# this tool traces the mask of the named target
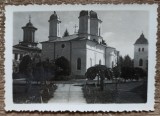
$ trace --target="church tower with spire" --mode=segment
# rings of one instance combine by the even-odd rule
[[[60,38],[60,24],[61,22],[58,17],[55,11],[54,12],[50,17],[49,22],[49,41],[56,40],[54,39]]]
[[[142,33],[138,39],[136,41],[134,45],[134,67],[142,68],[143,70],[147,70],[148,68],[148,41],[145,37],[143,33]]]

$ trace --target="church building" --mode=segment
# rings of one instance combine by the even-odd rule
[[[93,11],[84,11],[84,10],[80,12],[79,17],[76,18],[79,19],[79,28],[78,32],[72,35],[67,36],[63,37],[60,36],[60,26],[61,22],[56,12],[55,12],[50,16],[49,21],[49,38],[47,41],[41,42],[42,44],[42,60],[47,60],[45,59],[54,60],[62,56],[64,57],[69,61],[71,68],[71,75],[78,78],[79,77],[84,76],[88,68],[99,64],[107,66],[108,68],[112,68],[117,65],[118,55],[119,57],[119,52],[114,48],[107,45],[103,39],[101,35],[101,26],[102,22],[98,17],[97,13]]]
[[[143,70],[147,70],[148,68],[148,41],[145,37],[143,33],[142,33],[138,39],[136,41],[134,45],[134,67],[142,68]]]
[[[30,18],[29,17],[29,22],[25,25],[27,26],[22,27],[23,31],[23,41],[21,41],[17,44],[13,46],[13,66],[16,71],[19,64],[23,57],[23,56],[28,55],[33,59],[40,59],[41,53],[41,49],[37,47],[38,42],[35,42],[35,31],[37,30],[36,26],[35,28],[31,22]]]

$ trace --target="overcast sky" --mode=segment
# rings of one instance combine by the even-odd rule
[[[133,58],[134,52],[134,47],[133,45],[137,39],[141,35],[142,31],[147,39],[148,39],[148,33],[149,15],[147,11],[96,11],[98,15],[98,18],[102,20],[102,36],[106,42],[108,46],[114,47],[119,51],[122,56],[124,56],[128,54],[131,58]],[[49,18],[53,12],[15,12],[13,17],[14,21],[13,26],[13,35],[14,45],[23,40],[23,31],[21,27],[26,25],[27,22],[28,24],[29,19],[29,15],[31,15],[31,21],[34,26],[34,27],[38,28],[38,29],[35,34],[35,41],[41,42],[44,41],[48,40],[49,30],[49,21],[48,23]],[[78,27],[79,26],[79,22],[78,18],[79,14],[80,11],[73,11],[66,12],[68,11],[58,12],[57,10],[57,14],[60,18],[61,22],[61,34],[62,36],[67,27],[70,35],[75,33],[74,32],[74,27],[75,23]]]

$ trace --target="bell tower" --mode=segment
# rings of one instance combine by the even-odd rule
[[[60,24],[61,22],[58,17],[55,11],[54,12],[50,17],[49,22],[49,41],[56,40],[54,39],[60,38]]]
[[[142,33],[138,39],[136,41],[134,45],[134,67],[142,68],[143,70],[147,70],[148,68],[148,41],[145,37],[143,33]]]
[[[101,42],[101,38],[100,40],[101,37],[100,38],[101,35],[101,25],[102,21],[99,19],[98,18],[97,13],[93,11],[90,11],[90,30],[91,40],[95,40],[100,43]]]
[[[21,45],[27,45],[25,46],[31,45],[32,46],[36,46],[38,43],[35,42],[35,30],[36,32],[37,28],[35,28],[31,22],[31,16],[29,16],[29,22],[25,25],[27,26],[22,27],[23,31],[23,41],[19,43],[23,44]]]

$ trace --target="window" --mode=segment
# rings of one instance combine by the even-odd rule
[[[139,61],[139,66],[143,66],[143,60],[141,58]]]
[[[23,56],[23,54],[20,54],[20,60],[22,60]]]
[[[140,53],[140,48],[138,50]]]
[[[63,44],[60,46],[63,48],[66,46]]]
[[[81,70],[81,59],[79,57],[77,60],[77,70]]]
[[[101,60],[99,60],[99,65],[101,65]]]
[[[142,51],[144,51],[144,48],[142,48]]]
[[[15,54],[15,60],[19,59],[18,58],[18,54],[16,52]]]

